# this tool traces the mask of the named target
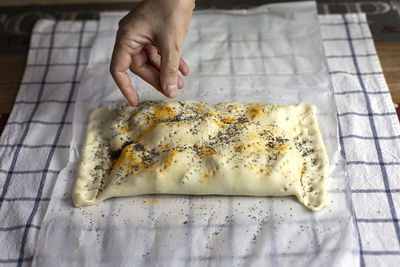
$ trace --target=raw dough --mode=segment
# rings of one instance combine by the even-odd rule
[[[312,105],[300,103],[296,106],[283,106],[265,103],[254,103],[250,104],[232,103],[209,104],[190,101],[146,101],[133,108],[126,104],[114,109],[107,106],[95,109],[91,113],[88,124],[86,142],[81,151],[81,160],[72,197],[75,206],[91,205],[112,197],[131,196],[147,194],[188,194],[203,195],[207,194],[228,195],[279,196],[295,195],[301,203],[312,210],[318,210],[326,204],[326,185],[328,166],[328,158],[317,123],[316,108]]]

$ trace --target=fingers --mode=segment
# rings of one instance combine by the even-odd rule
[[[153,45],[149,45],[145,47],[145,50],[147,54],[148,63],[158,70],[159,72],[160,70],[161,62],[159,54],[157,48]]]
[[[178,79],[178,89],[182,89],[184,86],[184,81],[180,76]]]
[[[110,71],[113,78],[115,82],[125,97],[132,106],[136,106],[138,102],[137,95],[129,76],[127,72],[131,63],[132,58],[129,52],[125,49],[117,45],[116,45],[114,49],[111,61],[110,67]]]
[[[179,71],[185,76],[187,76],[189,73],[189,67],[188,65],[182,57],[181,56],[179,63]]]
[[[132,57],[132,63],[130,67],[130,70],[145,81],[151,85],[156,89],[168,97],[172,97],[169,95],[165,94],[160,85],[160,73],[158,69],[154,67],[150,64],[150,57],[148,53],[146,51],[147,49],[141,51],[138,55]],[[183,79],[181,82],[177,82],[183,86]]]
[[[151,85],[156,89],[162,93],[164,92],[161,89],[159,82],[159,73],[152,67],[148,65],[143,65],[141,66],[137,67],[139,68],[132,69],[132,73],[133,72],[145,81]]]
[[[185,76],[187,76],[189,73],[189,67],[185,60],[181,57],[180,56],[179,67],[179,71]],[[152,45],[151,46],[151,53],[155,55],[156,58],[156,55],[159,60],[160,50],[158,48]]]
[[[171,96],[164,93],[164,92],[161,88],[159,81],[159,72],[151,66],[147,65],[144,65],[137,68],[133,72],[156,89],[162,93],[166,96],[172,98],[176,96]],[[185,85],[181,77],[179,81],[178,79],[178,87],[182,88]]]
[[[176,97],[178,93],[178,73],[180,57],[179,47],[177,43],[173,41],[167,39],[166,41],[160,44],[161,59],[160,72],[160,79],[161,87],[166,96],[172,97]]]
[[[145,46],[145,50],[147,54],[148,60],[148,64],[149,64],[155,68],[156,70],[160,72],[161,64],[161,59],[157,48],[153,45]],[[189,69],[187,63],[181,58],[180,57],[179,69],[182,73],[185,77],[188,73]],[[182,89],[184,85],[184,81],[180,75],[178,75],[178,89]]]

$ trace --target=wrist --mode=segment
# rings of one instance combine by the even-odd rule
[[[148,4],[151,6],[156,7],[162,7],[166,9],[174,8],[178,8],[192,13],[195,7],[195,0],[143,0],[141,4],[143,5]]]
[[[178,1],[180,5],[188,11],[194,12],[193,11],[195,7],[195,0],[175,0]]]

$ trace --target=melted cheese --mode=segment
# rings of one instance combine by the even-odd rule
[[[112,197],[131,196],[147,194],[189,194],[200,195],[209,194],[226,195],[281,196],[294,195],[304,206],[316,211],[325,205],[328,158],[317,123],[315,106],[302,103],[296,106],[282,106],[264,103],[247,104],[233,103],[210,104],[188,101],[148,101],[134,107],[124,105],[116,109],[104,107],[93,110],[89,119],[86,142],[81,152],[81,160],[73,193],[73,202],[75,206],[91,205]]]

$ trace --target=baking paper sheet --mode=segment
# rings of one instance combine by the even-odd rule
[[[294,197],[275,198],[211,196],[163,196],[157,195],[112,199],[91,207],[73,208],[71,196],[80,149],[85,137],[86,122],[91,109],[102,105],[119,103],[125,101],[113,82],[108,72],[115,34],[122,13],[106,13],[101,16],[98,36],[92,49],[90,61],[80,87],[74,114],[73,135],[69,164],[59,175],[39,237],[34,258],[34,266],[130,266],[134,265],[173,266],[278,265],[315,266],[325,264],[343,266],[359,264],[357,240],[352,211],[352,205],[344,168],[340,160],[336,116],[336,108],[321,39],[314,2],[300,2],[267,5],[251,10],[223,11],[203,11],[194,14],[190,30],[184,43],[183,56],[189,64],[192,73],[185,80],[185,88],[180,91],[178,99],[196,100],[212,103],[232,101],[245,102],[268,102],[282,104],[310,103],[317,106],[319,123],[331,163],[329,182],[329,205],[321,211],[314,213],[301,206]],[[141,101],[166,98],[140,79],[132,76]]]

